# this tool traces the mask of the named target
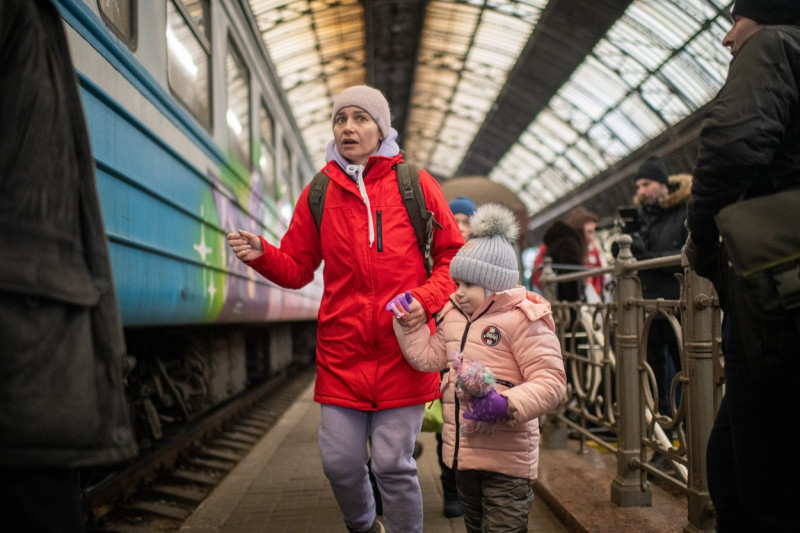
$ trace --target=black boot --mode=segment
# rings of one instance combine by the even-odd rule
[[[447,497],[444,501],[444,516],[448,518],[454,518],[463,516],[464,512],[463,504],[457,499],[447,499]]]
[[[464,512],[463,506],[458,497],[455,479],[455,474],[452,469],[442,464],[442,471],[441,478],[444,497],[444,513],[445,517],[450,518],[459,517],[463,516]]]

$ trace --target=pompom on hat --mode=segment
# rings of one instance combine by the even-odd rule
[[[457,279],[483,287],[493,292],[499,292],[511,289],[518,285],[519,273],[517,256],[511,244],[519,235],[519,227],[512,212],[499,204],[484,204],[477,209],[471,220],[472,236],[458,252],[450,264],[450,274],[453,279]]]
[[[470,217],[474,214],[477,208],[474,202],[468,197],[463,196],[458,197],[449,204],[450,209],[453,214],[464,214]]]
[[[633,178],[634,182],[640,179],[648,179],[659,182],[664,184],[668,184],[668,174],[667,169],[662,159],[657,156],[650,156],[637,170]]]
[[[800,3],[796,0],[736,0],[732,10],[732,15],[749,18],[758,23],[767,25],[784,24],[800,24]]]
[[[334,99],[331,119],[333,123],[338,112],[343,108],[353,106],[361,108],[368,113],[377,124],[384,139],[389,136],[391,125],[390,109],[387,101],[383,94],[377,89],[364,85],[348,87]]]

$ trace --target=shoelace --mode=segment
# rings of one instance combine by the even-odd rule
[[[363,201],[365,203],[367,212],[369,236],[369,244],[371,248],[374,241],[374,230],[373,221],[371,215],[371,206],[365,187],[362,174],[364,169],[364,165],[348,165],[345,170],[350,176],[354,176]]]

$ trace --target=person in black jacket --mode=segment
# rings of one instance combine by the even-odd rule
[[[714,217],[725,207],[737,201],[757,197],[800,186],[800,3],[796,0],[737,0],[732,11],[734,24],[722,41],[733,55],[725,84],[714,100],[701,131],[687,222],[691,234],[685,250],[690,265],[714,282],[724,311],[722,330],[726,390],[707,447],[709,493],[715,506],[718,532],[758,531],[785,532],[797,530],[797,505],[800,500],[800,459],[795,441],[787,436],[800,420],[797,409],[797,381],[800,374],[800,333],[791,315],[771,321],[759,317],[750,307],[721,246]]]
[[[122,363],[126,350],[115,296],[107,242],[100,211],[88,133],[62,20],[49,0],[1,0],[0,5],[0,235],[0,499],[0,530],[77,533],[86,530],[79,501],[76,468],[104,465],[132,458],[138,452],[125,401]]]
[[[651,156],[640,167],[634,176],[637,193],[635,201],[641,210],[640,226],[632,231],[632,252],[638,261],[678,254],[689,235],[685,227],[686,207],[691,187],[691,176],[684,174],[669,176],[663,160],[657,156]],[[669,392],[672,379],[681,368],[680,354],[676,336],[668,320],[660,314],[652,323],[648,335],[648,349],[647,360],[655,376],[659,402],[658,411],[666,416],[670,414]],[[676,301],[680,296],[680,284],[675,275],[681,272],[681,268],[677,266],[639,271],[643,297],[647,299],[663,298]]]
[[[584,267],[587,251],[586,243],[583,234],[562,221],[555,221],[546,231],[543,237],[543,243],[546,248],[545,254],[551,258],[554,265],[553,269],[556,274],[572,273]],[[557,283],[557,300],[574,301],[584,301],[583,285],[581,281]],[[568,267],[574,265],[574,269]]]

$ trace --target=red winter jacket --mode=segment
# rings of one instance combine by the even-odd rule
[[[438,373],[424,373],[413,369],[403,357],[392,329],[392,313],[385,310],[385,305],[398,294],[410,290],[430,316],[443,307],[455,287],[449,275],[449,263],[464,242],[440,187],[427,172],[420,170],[420,181],[428,208],[444,229],[435,231],[433,274],[427,279],[421,252],[399,190],[394,165],[402,161],[402,154],[391,158],[372,156],[363,171],[365,188],[370,201],[374,230],[374,243],[370,246],[366,207],[355,182],[334,162],[329,162],[323,170],[329,177],[319,235],[308,205],[308,185],[297,202],[291,223],[278,249],[262,239],[266,253],[248,264],[274,283],[289,288],[299,288],[310,282],[320,263],[324,260],[323,275],[324,289],[318,316],[316,402],[363,410],[379,410],[421,404],[438,397]]]

